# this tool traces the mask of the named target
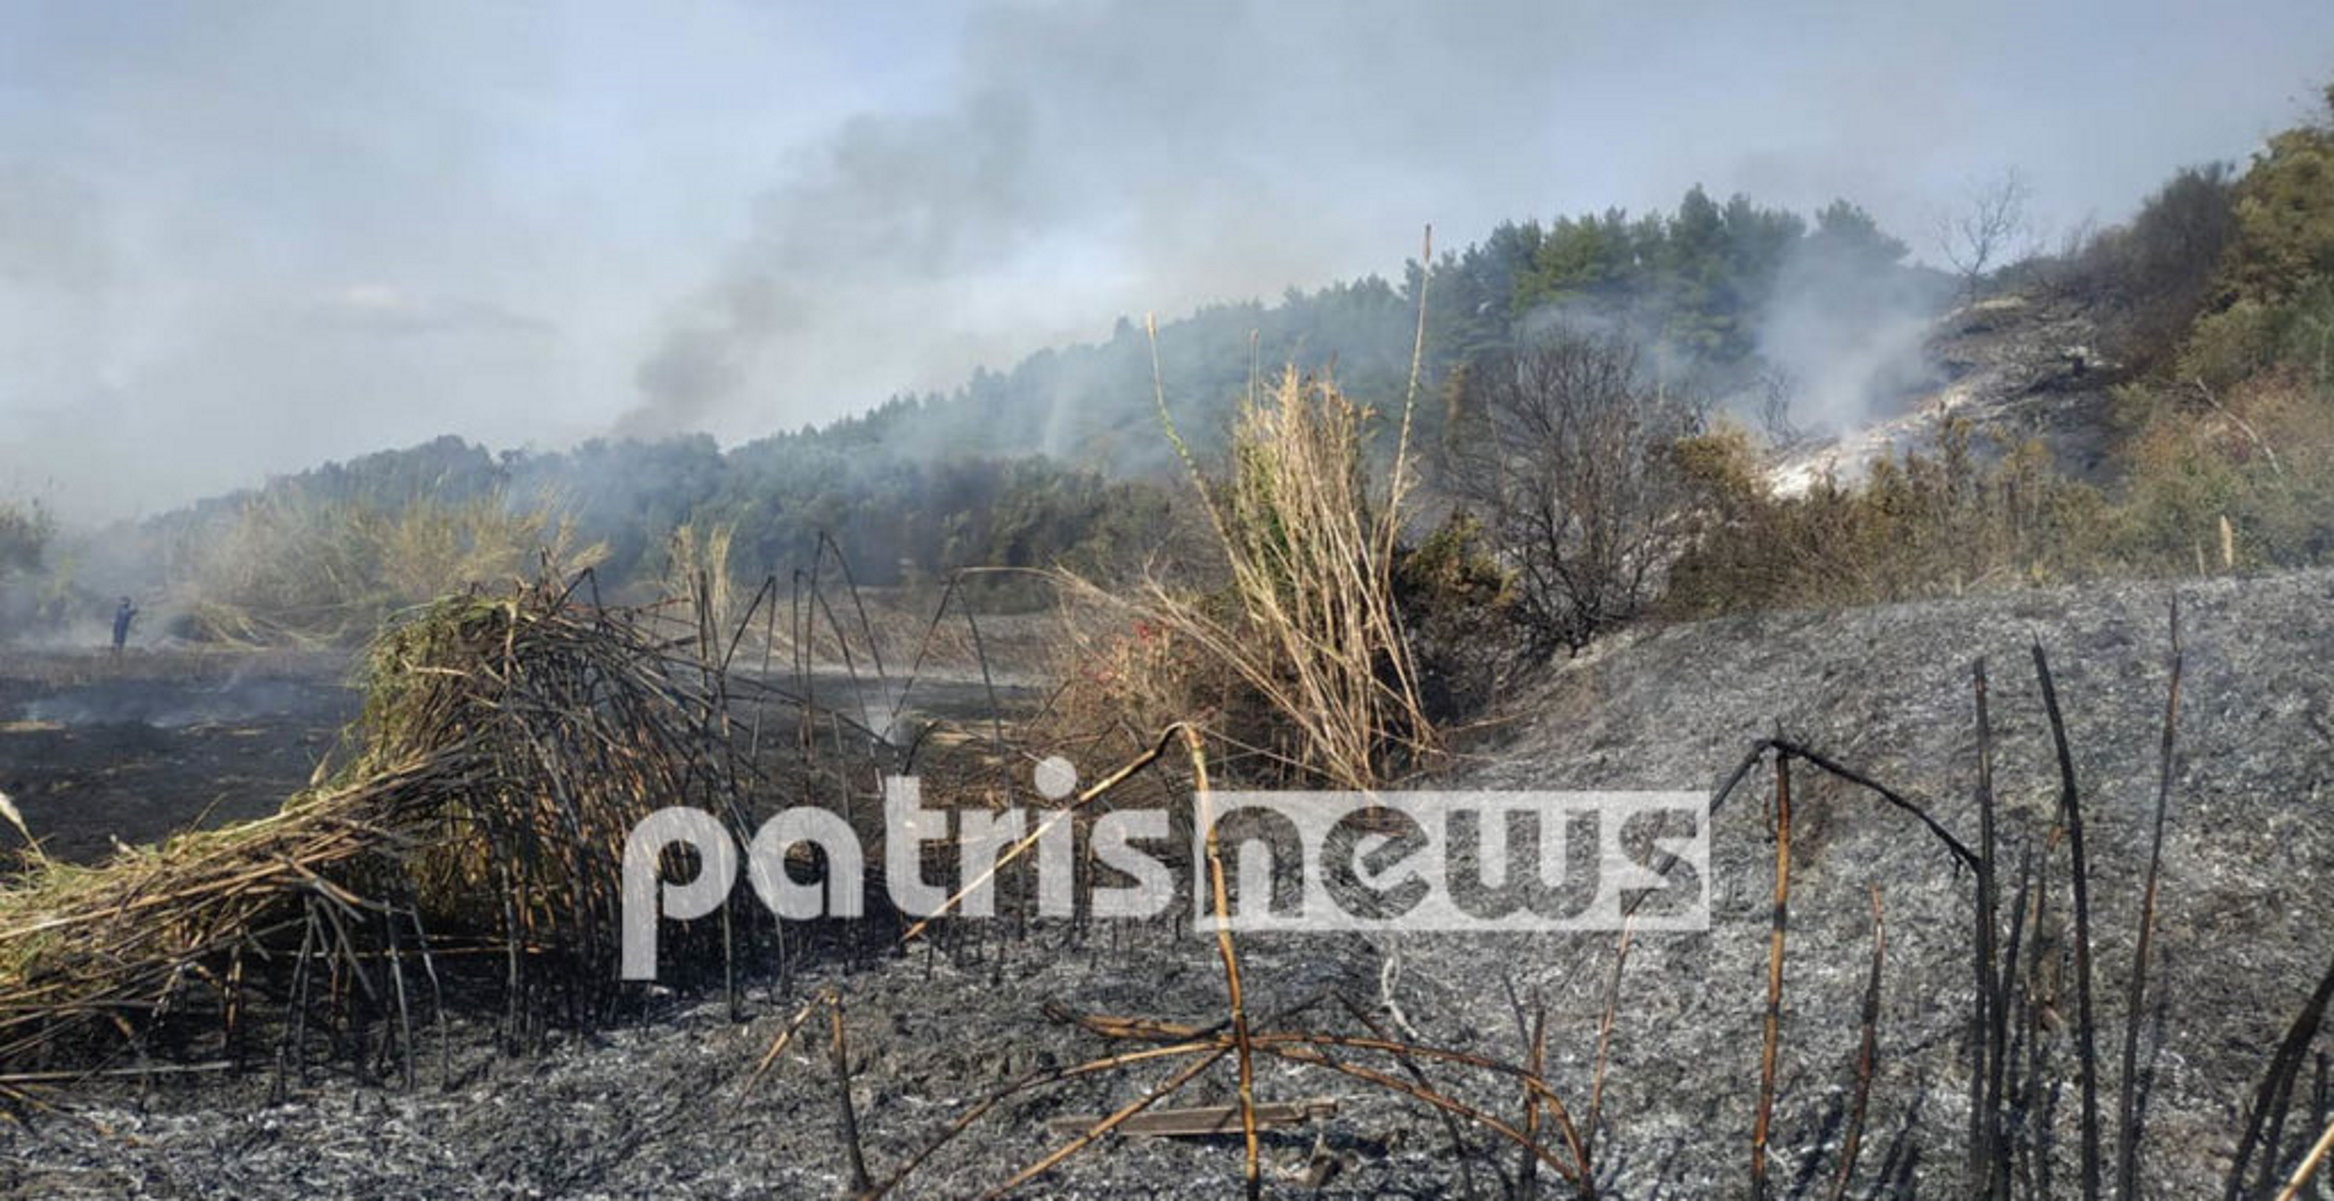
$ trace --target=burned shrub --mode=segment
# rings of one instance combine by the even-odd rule
[[[1661,571],[1683,535],[1689,494],[1670,448],[1702,428],[1702,406],[1663,384],[1651,363],[1625,338],[1560,328],[1531,345],[1500,355],[1470,374],[1446,452],[1445,487],[1477,516],[1499,561],[1513,574],[1513,611],[1538,655],[1563,647],[1576,652],[1601,632],[1642,612],[1655,595]]]
[[[2106,327],[2109,356],[2141,368],[2150,365],[2175,345],[2211,300],[2215,281],[2237,231],[2231,174],[2225,163],[2184,168],[2149,197],[2129,224],[2108,230],[2075,253],[2073,269],[2065,273],[2067,288],[2085,299],[2103,300],[2113,307]]]
[[[1453,515],[1419,544],[1397,553],[1393,573],[1393,589],[1417,671],[1419,695],[1428,717],[1438,722],[1461,720],[1485,710],[1501,682],[1515,666],[1511,581],[1487,549],[1481,522],[1470,514]]]

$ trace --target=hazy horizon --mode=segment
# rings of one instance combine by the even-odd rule
[[[1845,196],[1931,259],[1929,224],[1974,181],[2013,167],[2030,179],[2045,232],[2119,219],[2179,165],[2248,156],[2264,136],[2309,114],[2334,70],[2334,6],[2263,0],[2204,12],[2173,4],[1980,5],[1912,15],[1783,6],[1486,3],[1433,9],[1405,5],[1040,3],[869,8],[702,3],[649,12],[609,6],[17,5],[0,13],[0,497],[38,497],[75,520],[146,513],[281,472],[451,433],[501,447],[559,447],[596,434],[707,431],[729,443],[840,416],[1063,341],[1106,337],[1115,319],[1399,270],[1429,220],[1447,249],[1482,238],[1500,220],[1671,207],[1690,185],[1805,212]]]

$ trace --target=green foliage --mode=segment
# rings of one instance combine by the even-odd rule
[[[1456,721],[1480,712],[1491,703],[1495,690],[1516,663],[1514,597],[1511,575],[1499,566],[1480,520],[1461,512],[1449,518],[1417,545],[1397,551],[1393,571],[1393,590],[1418,672],[1420,699],[1428,716],[1438,721]]]
[[[1658,218],[1634,224],[1617,208],[1601,215],[1557,219],[1549,228],[1530,257],[1528,272],[1519,278],[1512,298],[1517,308],[1526,310],[1547,304],[1576,305],[1584,302],[1609,311],[1625,311],[1652,268],[1653,255],[1666,236]]]
[[[0,500],[0,640],[5,640],[19,630],[55,622],[69,603],[71,570],[53,552],[55,525],[46,508],[37,501],[19,503]]]
[[[2126,496],[2120,510],[2118,557],[2134,569],[2159,572],[2311,566],[2334,561],[2334,393],[2290,367],[2263,372],[2220,392],[2193,381],[2187,386],[2137,386],[2149,418],[2125,446]],[[2226,521],[2229,541],[2224,555],[2221,524]]]
[[[2212,298],[2229,247],[2237,232],[2233,180],[2226,164],[2214,163],[2180,170],[2146,200],[2130,223],[2104,231],[2041,269],[2045,285],[2087,301],[2104,302],[2103,336],[2109,356],[2141,372],[2158,365],[2175,353],[2187,331]]]
[[[2168,367],[2169,386],[2225,390],[2272,368],[2291,367],[2324,384],[2334,369],[2334,89],[2329,90],[2329,119],[2278,133],[2233,184],[2222,167],[2185,170],[2155,194],[2129,226],[2099,238],[2085,254],[2095,269],[2137,312],[2121,340],[2124,357],[2142,367]]]
[[[2275,135],[2241,178],[2221,189],[2227,206],[2213,232],[2221,237],[2213,304],[2163,340],[2177,351],[2159,359],[2160,370],[2129,383],[2117,397],[2127,436],[2119,455],[2127,477],[2117,553],[2135,569],[2161,571],[2324,564],[2334,552],[2334,89],[2329,89],[2327,118]],[[2176,224],[2158,211],[2222,178],[2199,181],[2184,173],[2145,210],[2133,233]],[[2211,217],[2204,199],[2193,196],[2184,206],[2201,214],[2183,224],[2192,230]],[[2183,276],[2194,276],[2199,250],[2183,257]]]
[[[54,534],[54,519],[38,501],[23,503],[0,501],[0,579],[12,574],[36,572],[42,567],[44,553]]]
[[[1837,199],[1815,214],[1815,226],[1806,244],[1812,253],[1831,261],[1875,271],[1899,265],[1908,252],[1908,245],[1882,231],[1875,220],[1862,208],[1844,199]]]
[[[2174,360],[2179,378],[2221,390],[2269,367],[2274,361],[2289,316],[2279,307],[2246,297],[2219,311],[2204,315],[2193,322],[2186,340]]]
[[[2255,299],[2273,303],[2290,299],[2316,281],[2334,274],[2334,88],[2329,89],[2327,114],[2316,124],[2302,126],[2274,135],[2235,189],[2234,206],[2237,233],[2226,268],[2226,285],[2233,299]]]
[[[1803,252],[1842,256],[1877,271],[1893,270],[1904,246],[1880,233],[1863,211],[1841,200],[1820,213],[1815,235],[1795,213],[1763,208],[1738,193],[1721,206],[1698,186],[1687,191],[1674,215],[1651,214],[1632,220],[1619,210],[1556,220],[1539,237],[1511,237],[1511,245],[1532,248],[1530,267],[1517,275],[1511,308],[1518,319],[1550,306],[1578,316],[1588,314],[1716,366],[1738,364],[1754,354],[1756,325],[1786,264]]]

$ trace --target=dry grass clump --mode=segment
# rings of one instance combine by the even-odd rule
[[[1673,615],[1692,617],[1762,608],[1882,603],[2005,585],[2053,583],[2110,571],[2116,563],[2116,516],[2102,492],[2056,474],[2041,443],[1987,447],[1966,423],[1947,425],[1935,450],[1876,461],[1859,484],[1824,479],[1798,497],[1773,494],[1749,439],[1735,430],[1688,439],[1676,449],[1701,498],[1701,534],[1670,567],[1664,606]]]
[[[731,522],[695,523],[686,521],[674,529],[667,540],[666,565],[661,583],[664,596],[695,598],[713,629],[730,630],[740,615],[738,592],[730,561],[736,526]]]
[[[684,658],[638,614],[617,614],[573,603],[541,584],[506,598],[452,597],[383,632],[369,652],[367,703],[356,727],[359,751],[341,777],[363,779],[417,762],[435,765],[424,804],[413,806],[402,861],[426,914],[481,929],[510,918],[528,941],[599,959],[613,947],[600,945],[619,920],[615,870],[631,826],[657,807],[693,803],[724,813],[732,790],[728,748],[719,739],[715,696],[694,658]]]
[[[1957,421],[1944,427],[1935,448],[1873,463],[1866,479],[1849,485],[1826,479],[1799,496],[1776,496],[1767,485],[1756,448],[1738,431],[1687,439],[1677,451],[1700,496],[1700,535],[1670,568],[1665,606],[1673,615],[1695,617],[1761,608],[1882,603],[2009,585],[2046,585],[2099,577],[2174,577],[2321,565],[2334,561],[2334,393],[2292,369],[2277,368],[2218,391],[2199,378],[2180,385],[2131,385],[2119,392],[2120,416],[2132,431],[2116,454],[2122,477],[2102,489],[2059,474],[2045,445],[1992,439]]]
[[[354,982],[383,1017],[391,995],[403,1013],[405,956],[452,938],[496,947],[508,957],[513,995],[539,962],[570,998],[596,996],[616,978],[622,849],[637,819],[666,804],[697,804],[724,813],[732,779],[725,745],[715,739],[708,682],[642,615],[584,606],[554,584],[535,584],[507,596],[448,598],[385,630],[369,654],[367,701],[344,766],[264,819],[174,838],[157,848],[126,848],[97,868],[34,860],[0,891],[0,1073],[79,1053],[115,1034],[141,1046],[165,1016],[192,1008],[222,1013],[230,1032],[251,991],[245,964],[292,965],[289,993],[270,993],[298,1008],[315,971],[329,970],[338,997]]]
[[[1364,470],[1365,412],[1331,382],[1290,372],[1243,404],[1235,421],[1227,470],[1214,481],[1194,465],[1192,478],[1204,496],[1227,582],[1219,591],[1201,592],[1152,575],[1129,600],[1072,576],[1069,590],[1091,601],[1114,602],[1133,617],[1070,686],[1099,682],[1084,707],[1114,712],[1141,729],[1197,712],[1211,712],[1210,732],[1230,745],[1269,757],[1283,776],[1351,790],[1377,787],[1433,751],[1436,741],[1398,604],[1394,574],[1407,482],[1406,446],[1397,450],[1392,477],[1383,495],[1373,495]]]
[[[2122,532],[2129,557],[2163,571],[2246,569],[2324,564],[2334,557],[2334,383],[2316,384],[2295,369],[2278,369],[2257,374],[2223,390],[2198,379],[2174,388],[2130,388],[2122,395],[2124,414],[2137,428],[2122,453],[2130,478]]]
[[[472,586],[526,575],[543,558],[561,572],[581,570],[605,557],[604,546],[582,544],[571,522],[549,509],[516,507],[497,494],[456,503],[420,498],[395,506],[322,498],[284,490],[246,500],[222,526],[200,532],[175,573],[174,588],[189,596],[194,633],[205,639],[261,645],[354,643],[370,635],[391,612]]]

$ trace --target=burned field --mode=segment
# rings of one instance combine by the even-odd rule
[[[332,812],[351,819],[282,855],[323,882],[261,873],[282,896],[205,954],[179,943],[142,989],[80,993],[80,1004],[123,1018],[25,1042],[47,1026],[7,1014],[15,1118],[3,1183],[17,1195],[830,1195],[893,1185],[898,1196],[975,1196],[1052,1163],[1024,1195],[1226,1195],[1252,1162],[1239,1113],[1254,1114],[1258,1188],[1272,1195],[1722,1195],[1749,1180],[1754,1146],[1772,1195],[1960,1195],[1953,1183],[1984,1173],[2011,1196],[2081,1195],[2086,1162],[2153,1195],[2275,1196],[2331,1110],[2310,994],[2324,972],[2321,823],[2312,816],[2326,778],[2327,579],[2319,574],[2188,589],[2170,770],[2161,755],[2173,674],[2163,593],[2151,587],[1710,622],[1648,635],[1560,673],[1522,726],[1488,735],[1450,777],[1468,787],[1719,785],[1745,766],[1714,825],[1710,932],[1641,936],[1619,958],[1611,936],[1242,935],[1230,949],[1172,917],[1154,922],[1019,921],[1010,873],[999,920],[941,922],[910,944],[870,875],[871,921],[794,923],[783,934],[743,885],[720,915],[664,925],[661,956],[675,970],[654,987],[618,981],[605,924],[617,852],[604,822],[575,839],[560,796],[630,813],[651,798],[809,798],[867,822],[877,775],[912,765],[961,804],[999,789],[1028,804],[1029,759],[991,746],[978,721],[900,722],[897,741],[875,737],[865,704],[804,726],[798,697],[710,675],[684,643],[627,642],[611,667],[675,704],[631,734],[599,702],[568,696],[558,727],[501,721],[474,702],[553,694],[564,641],[597,617],[445,694],[407,678],[430,739],[359,741],[368,762],[398,770],[341,777]],[[662,773],[638,779],[496,758],[552,731],[600,730]],[[2089,855],[2088,940],[2077,939],[2062,768],[2074,776]],[[593,860],[553,856],[531,877],[516,856],[541,817]],[[1184,746],[1128,778],[1188,797],[1197,782]],[[2000,942],[1973,988],[1973,924],[1990,897]],[[483,611],[447,613],[478,649],[517,632]],[[1979,718],[1970,663],[1935,653],[1939,645],[1977,649],[1991,664],[1987,716]],[[437,836],[369,841],[345,856],[336,839],[408,820]],[[456,804],[502,832],[480,842],[442,824]],[[89,946],[115,969],[134,957],[110,929]],[[1215,1125],[1207,1137],[1138,1134],[1145,1122]],[[210,888],[190,874],[138,894],[161,900]],[[498,691],[512,662],[552,692]],[[1788,926],[1772,924],[1779,864],[1788,864]],[[2087,1019],[2072,944],[2091,946]],[[2051,699],[2030,653],[2037,634],[2050,647]],[[534,798],[519,808],[487,809],[498,789]],[[1241,1007],[1228,1010],[1226,966],[1237,963]]]
[[[132,654],[121,659],[92,651],[12,654],[0,659],[0,793],[11,796],[52,857],[90,864],[110,855],[115,841],[152,843],[191,824],[212,825],[264,816],[306,784],[357,710],[358,696],[347,684],[348,660],[337,654]]]

